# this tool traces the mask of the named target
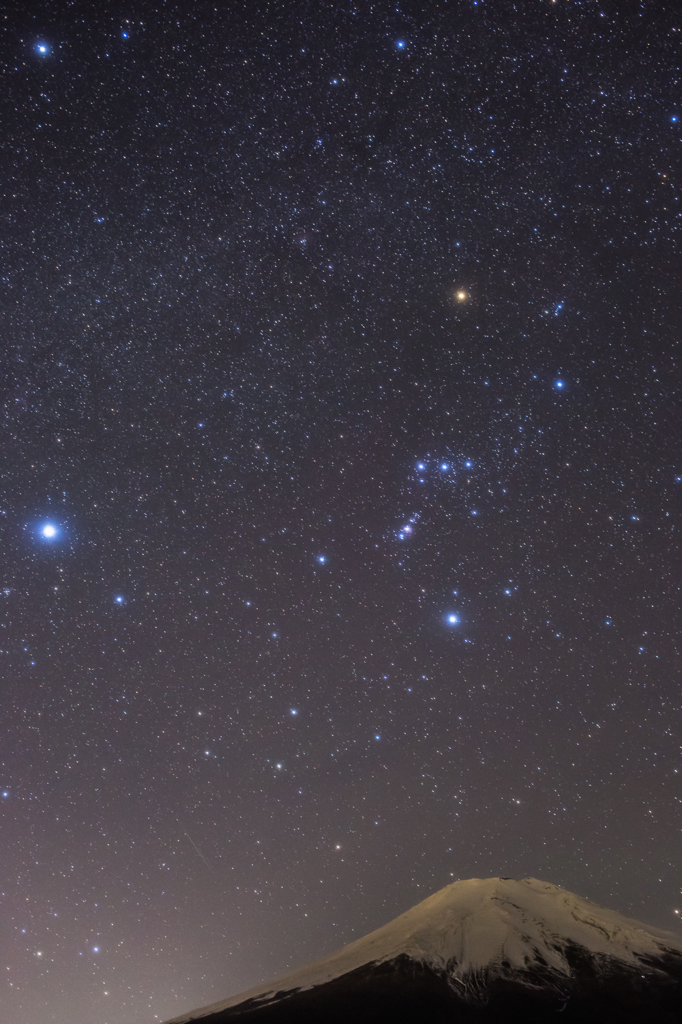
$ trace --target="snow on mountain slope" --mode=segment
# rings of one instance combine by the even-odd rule
[[[403,957],[446,978],[450,986],[466,1000],[476,998],[476,990],[496,977],[521,980],[530,987],[547,986],[572,978],[571,951],[577,949],[590,958],[590,969],[597,974],[619,969],[652,971],[652,963],[672,958],[682,969],[682,940],[600,906],[553,885],[532,878],[522,879],[497,878],[456,881],[384,926],[327,957],[256,988],[173,1019],[166,1024],[184,1024],[248,1002],[256,1007],[286,994],[315,988],[367,965],[384,964]]]

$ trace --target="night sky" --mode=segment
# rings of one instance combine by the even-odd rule
[[[355,939],[457,878],[535,875],[660,927],[680,930],[680,544],[682,481],[680,180],[682,148],[681,8],[664,3],[478,0],[424,3],[106,2],[32,0],[2,13],[1,404],[0,1021],[4,1024],[150,1024],[255,984]]]

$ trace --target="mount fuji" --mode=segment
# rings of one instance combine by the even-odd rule
[[[567,1024],[682,1024],[682,939],[609,910],[551,884],[533,879],[494,878],[459,881],[447,886],[386,925],[325,958],[283,976],[269,984],[174,1018],[169,1024],[383,1024]]]

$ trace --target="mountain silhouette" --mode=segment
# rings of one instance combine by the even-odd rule
[[[566,1024],[682,1024],[682,940],[670,933],[647,926],[537,878],[494,878],[459,881],[447,886],[386,925],[326,957],[264,985],[174,1018],[166,1024],[337,1024]]]

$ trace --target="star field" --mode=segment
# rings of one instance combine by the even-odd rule
[[[360,937],[455,878],[535,875],[663,928],[681,928],[679,623],[682,456],[680,448],[680,11],[670,4],[570,1],[335,4],[87,3],[16,5],[2,19],[2,412],[0,677],[2,681],[0,1020],[13,1024],[149,1024],[248,987]]]

